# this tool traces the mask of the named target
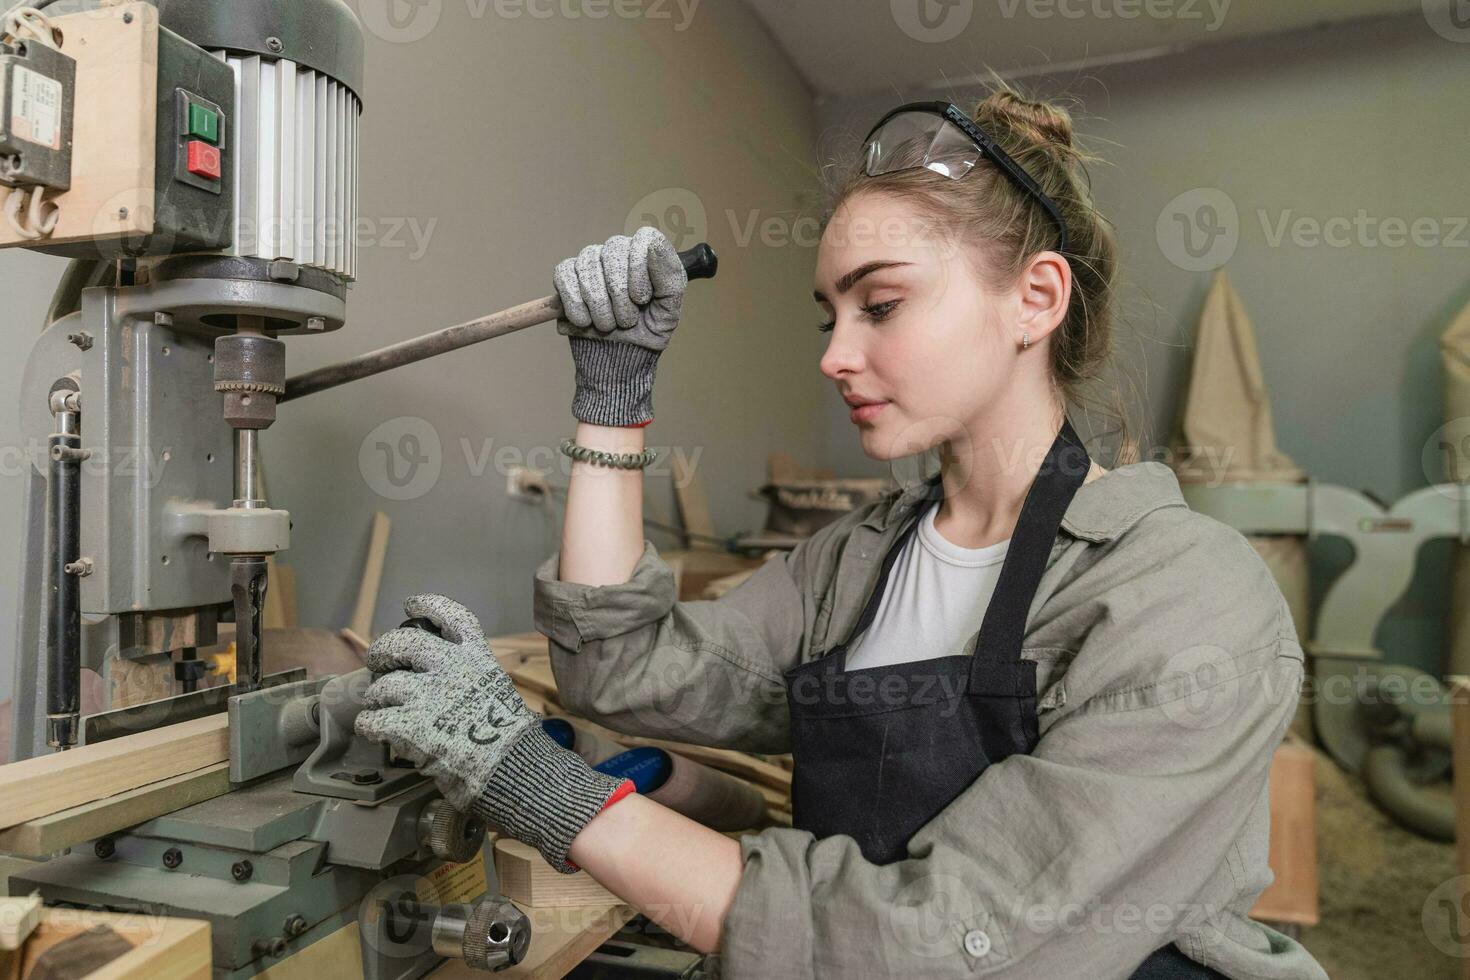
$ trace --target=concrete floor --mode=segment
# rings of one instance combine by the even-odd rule
[[[1341,771],[1326,755],[1319,752],[1316,770],[1321,898],[1321,924],[1303,931],[1300,939],[1335,980],[1459,980],[1470,950],[1470,936],[1457,943],[1452,936],[1448,910],[1439,900],[1447,897],[1458,902],[1467,894],[1464,890],[1450,895],[1456,873],[1453,845],[1430,841],[1402,829],[1367,800],[1361,781]]]

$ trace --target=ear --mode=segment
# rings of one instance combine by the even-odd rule
[[[1069,305],[1072,282],[1072,270],[1067,260],[1057,251],[1042,251],[1032,258],[1019,275],[1015,284],[1020,313],[1016,329],[1028,334],[1033,345],[1051,333],[1064,319]],[[1014,339],[1019,343],[1021,339],[1019,335]]]

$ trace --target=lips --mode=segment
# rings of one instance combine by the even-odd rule
[[[853,406],[850,412],[850,420],[855,424],[860,425],[870,423],[887,407],[888,403],[883,401],[874,401],[863,399],[852,399],[847,402]]]

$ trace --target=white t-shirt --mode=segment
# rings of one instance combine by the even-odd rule
[[[934,525],[939,506],[931,505],[895,560],[873,621],[849,646],[845,667],[852,670],[962,654],[969,639],[979,630],[1002,567],[1011,539],[979,549],[961,548],[942,537]]]

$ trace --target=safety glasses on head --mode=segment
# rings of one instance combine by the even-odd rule
[[[990,158],[1006,176],[1034,198],[1048,213],[1060,231],[1059,252],[1066,253],[1069,242],[1066,225],[1059,208],[1009,155],[965,113],[952,103],[936,101],[908,103],[892,110],[879,121],[866,137],[864,172],[869,177],[905,170],[923,168],[956,180],[965,176],[983,155]]]

